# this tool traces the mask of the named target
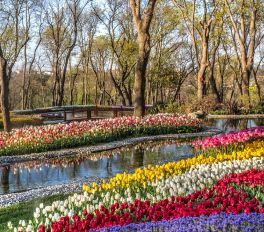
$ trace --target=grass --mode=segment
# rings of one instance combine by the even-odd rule
[[[55,201],[61,200],[65,200],[70,194],[57,194],[59,195],[55,195],[42,198],[39,198],[25,202],[20,203],[9,206],[2,208],[0,208],[0,231],[3,232],[8,231],[7,224],[8,221],[11,221],[13,224],[18,225],[20,219],[21,220],[22,219],[27,221],[32,219],[33,217],[33,213],[40,203],[44,203],[44,205],[46,205],[50,204]]]

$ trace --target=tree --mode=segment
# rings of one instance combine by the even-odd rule
[[[246,98],[246,106],[250,108],[250,94],[249,90],[250,82],[250,78],[253,68],[254,62],[254,58],[256,42],[256,32],[257,30],[256,25],[258,17],[257,17],[260,7],[260,0],[241,0],[237,2],[230,2],[229,0],[225,0],[225,3],[235,35],[234,40],[235,45],[238,41],[239,48],[238,46],[239,59],[238,59],[242,69],[242,93]]]
[[[31,41],[33,37],[35,37],[36,41],[36,43],[32,42],[32,44],[26,44],[24,47],[24,64],[23,71],[22,92],[22,96],[21,107],[23,110],[27,108],[29,108],[29,101],[30,103],[29,95],[32,79],[34,71],[34,67],[37,56],[37,53],[42,41],[42,34],[43,26],[42,28],[43,22],[42,24],[43,18],[43,7],[44,6],[40,5],[40,8],[37,16],[32,18],[32,14],[34,13],[29,11],[29,6],[26,7],[26,8],[28,12],[26,12],[26,24],[28,28],[32,27],[31,24],[33,20],[36,28],[36,35],[34,36],[34,32],[32,28],[31,36]],[[32,53],[30,58],[30,50],[33,50],[33,55]],[[31,48],[34,47],[33,49]]]
[[[1,2],[0,15],[2,24],[0,26],[0,74],[1,94],[0,99],[3,121],[4,130],[8,132],[11,128],[10,114],[9,101],[9,85],[13,70],[14,66],[15,65],[23,47],[27,44],[30,38],[29,36],[30,24],[28,24],[25,16],[28,12],[28,7],[33,5],[26,0],[22,1],[12,1],[6,0]]]
[[[97,29],[98,22],[98,18],[94,15],[93,11],[89,11],[91,12],[86,12],[81,19],[80,40],[79,44],[80,46],[80,56],[79,58],[81,63],[82,77],[82,95],[81,100],[82,104],[86,104],[87,105],[90,100],[91,96],[92,79],[91,76],[92,72],[91,61],[91,56],[94,39]]]
[[[60,2],[56,2],[55,5],[50,3],[49,7],[46,11],[46,20],[47,26],[43,36],[51,65],[54,78],[54,82],[52,91],[53,93],[53,105],[62,106],[64,99],[64,89],[66,77],[69,61],[73,51],[76,46],[79,29],[80,19],[82,13],[84,9],[88,3],[88,0],[83,2],[80,0],[66,0],[66,6]]]
[[[130,24],[132,23],[131,16],[127,9],[127,3],[123,1],[119,0],[107,0],[107,5],[104,9],[97,8],[93,8],[96,15],[105,28],[110,42],[110,48],[112,52],[110,71],[110,77],[113,84],[120,98],[123,105],[132,105],[131,86],[131,74],[133,70],[135,65],[136,53],[136,45],[134,41],[135,37],[133,27],[131,28]]]
[[[210,51],[208,57],[209,61],[209,81],[212,93],[214,95],[216,103],[218,103],[222,102],[223,98],[222,98],[219,90],[218,89],[215,76],[216,70],[215,65],[216,67],[217,55],[220,46],[222,34],[223,34],[223,16],[220,10],[220,18],[217,14],[216,17],[216,22],[212,24],[211,43]]]
[[[206,93],[205,79],[206,81],[206,71],[209,65],[208,58],[208,54],[210,43],[210,35],[213,21],[215,16],[216,6],[215,1],[210,2],[206,0],[203,0],[201,4],[202,5],[201,9],[197,9],[197,4],[196,0],[189,1],[185,0],[181,1],[175,0],[174,1],[179,8],[182,13],[188,31],[191,36],[196,63],[198,68],[197,75],[197,97],[200,102]]]
[[[109,73],[109,69],[111,64],[111,51],[108,38],[104,36],[98,36],[93,42],[92,48],[90,52],[90,61],[92,68],[93,71],[95,75],[96,82],[96,86],[95,101],[96,105],[105,105],[107,101],[113,103],[113,99],[111,95],[107,89],[109,89],[107,83]],[[98,90],[100,91],[99,98],[98,97]]]
[[[150,44],[151,40],[150,39],[150,35],[149,31],[155,8],[156,0],[148,0],[148,1],[143,14],[141,7],[142,4],[140,0],[130,0],[130,7],[132,11],[134,23],[138,33],[138,46],[139,48],[137,61],[135,71],[135,76],[133,92],[134,96],[134,116],[142,117],[145,113],[145,100],[146,70],[151,49]]]
[[[182,22],[181,17],[181,13],[171,7],[171,2],[165,1],[161,1],[155,11],[155,13],[151,27],[151,53],[149,61],[149,66],[147,74],[146,97],[146,103],[150,104],[163,103],[180,100],[180,92],[182,86],[189,74],[193,72],[192,57],[192,50],[185,32],[181,30]]]

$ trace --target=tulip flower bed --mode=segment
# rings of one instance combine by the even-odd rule
[[[172,114],[158,114],[154,115],[149,115],[143,118],[131,117],[124,117],[94,121],[73,122],[68,124],[49,125],[45,126],[27,127],[13,130],[9,133],[5,132],[0,132],[0,155],[24,154],[34,152],[39,152],[64,148],[76,147],[77,146],[93,144],[103,142],[107,142],[125,138],[146,135],[153,135],[175,133],[192,133],[200,131],[199,120],[189,116]]]
[[[256,195],[264,195],[263,188],[264,188],[264,171],[258,171],[254,169],[243,173],[227,175],[210,188],[195,192],[185,197],[179,196],[161,200],[152,204],[149,200],[142,201],[137,199],[132,203],[126,202],[120,203],[116,202],[108,207],[101,205],[100,208],[95,210],[95,213],[91,213],[84,209],[81,216],[74,214],[72,217],[66,216],[59,218],[54,222],[48,228],[43,225],[39,225],[39,231],[44,232],[50,230],[54,232],[73,231],[87,231],[90,229],[96,229],[118,225],[122,226],[128,224],[137,222],[138,223],[153,221],[171,220],[182,217],[197,217],[203,215],[211,215],[225,212],[229,214],[250,213],[254,212],[264,214],[264,203],[256,199]],[[239,187],[242,183],[251,189],[250,195]],[[238,189],[234,188],[232,184],[236,184]],[[260,186],[262,189],[258,191],[261,188],[255,186]]]
[[[195,149],[197,149],[201,151],[205,151],[208,153],[217,151],[220,152],[235,151],[233,150],[243,149],[246,141],[254,140],[263,138],[264,136],[264,126],[258,126],[260,127],[256,127],[247,129],[237,132],[233,132],[226,135],[210,137],[201,140],[197,140],[192,143]]]
[[[241,213],[263,216],[264,210],[264,170],[264,140],[245,142],[243,150],[228,153],[204,154],[191,158],[154,167],[150,166],[142,169],[137,169],[133,174],[119,174],[100,185],[84,186],[84,193],[71,195],[66,201],[57,201],[49,206],[40,205],[36,210],[29,225],[22,220],[16,231],[41,231],[64,231],[87,231],[106,227],[114,232],[117,226],[125,230],[136,223],[139,229],[158,221],[157,227],[163,228],[163,223],[171,223],[175,221],[198,217],[197,222],[193,220],[193,227],[199,231],[199,221],[205,220],[204,225],[208,226],[207,220],[216,214],[219,218],[221,225],[225,225],[223,214],[239,218]],[[244,222],[237,223],[238,228],[247,229],[254,221],[245,218]],[[211,227],[212,231],[216,227]],[[10,231],[12,226],[10,223]]]

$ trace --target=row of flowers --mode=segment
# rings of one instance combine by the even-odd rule
[[[264,157],[259,158],[253,158],[248,160],[240,161],[235,160],[231,163],[229,162],[219,163],[211,165],[200,165],[196,168],[194,168],[188,172],[168,179],[163,179],[150,184],[144,188],[136,189],[136,192],[132,192],[131,187],[122,192],[118,192],[114,189],[113,191],[104,192],[100,194],[89,194],[85,193],[81,195],[76,194],[68,198],[68,200],[59,202],[55,202],[50,206],[41,209],[37,209],[34,215],[37,222],[44,221],[48,223],[59,217],[57,215],[68,215],[72,216],[76,211],[80,213],[84,207],[89,212],[93,212],[99,209],[102,205],[109,206],[114,204],[117,202],[125,202],[132,203],[137,199],[143,201],[147,200],[153,203],[157,202],[165,198],[170,198],[179,195],[185,196],[194,192],[205,188],[205,186],[211,186],[226,174],[235,172],[238,173],[251,169],[253,167],[261,169],[264,165]],[[48,221],[47,222],[46,218],[53,219]]]
[[[146,169],[139,169],[135,172],[138,173],[133,182],[131,182],[133,174],[125,174],[130,182],[123,185],[120,179],[121,173],[111,180],[116,180],[111,188],[103,191],[102,186],[99,187],[94,184],[92,189],[88,193],[71,195],[66,201],[55,202],[50,206],[45,207],[41,205],[34,214],[33,224],[35,229],[42,221],[44,226],[49,226],[53,222],[66,215],[70,218],[75,214],[81,215],[84,208],[90,213],[95,212],[103,205],[108,208],[117,202],[126,202],[130,204],[137,199],[141,201],[148,201],[152,204],[167,198],[180,195],[185,196],[194,192],[211,186],[225,175],[234,172],[239,173],[254,168],[263,169],[264,164],[264,160],[262,148],[264,144],[262,141],[256,141],[247,145],[247,150],[232,154],[218,154],[217,158],[209,157],[199,158],[194,162],[190,162],[193,158],[160,166],[146,168]],[[169,172],[169,170],[174,170],[172,164],[176,165],[178,163],[189,164],[188,169],[182,169],[177,172]],[[147,181],[143,177],[150,177],[152,173],[156,173],[159,178],[151,178]],[[167,171],[171,175],[165,175]],[[108,185],[106,183],[102,185]]]
[[[93,213],[84,208],[82,215],[74,214],[71,219],[69,216],[64,216],[52,223],[50,227],[42,224],[39,227],[39,232],[52,230],[53,232],[74,231],[86,231],[90,229],[97,229],[105,227],[109,227],[118,225],[122,226],[127,224],[166,220],[171,220],[182,217],[195,217],[203,215],[211,215],[225,212],[229,214],[250,213],[255,212],[264,214],[264,203],[256,199],[256,195],[263,195],[264,181],[264,171],[258,171],[254,169],[238,174],[230,174],[221,179],[214,185],[210,188],[205,188],[201,191],[197,191],[184,197],[180,196],[167,198],[152,204],[149,200],[142,201],[137,199],[132,203],[126,202],[120,203],[116,202],[108,207],[103,205]],[[253,190],[249,194],[238,187],[242,182]],[[234,188],[234,185],[239,188]],[[262,188],[255,188],[259,186]]]
[[[47,217],[45,223],[41,223],[37,230],[42,232],[47,231],[59,232],[66,231],[87,231],[90,229],[97,229],[105,227],[117,226],[123,226],[127,224],[147,222],[152,221],[171,220],[181,217],[197,217],[203,215],[211,215],[225,212],[229,214],[249,213],[256,212],[264,214],[264,201],[257,200],[264,195],[263,189],[264,187],[264,171],[258,171],[254,169],[238,174],[230,174],[221,179],[214,185],[210,188],[205,188],[201,191],[197,191],[184,197],[182,196],[166,198],[162,200],[152,203],[148,200],[142,200],[136,199],[132,202],[115,203],[109,206],[103,204],[97,209],[91,212],[85,208],[79,215],[73,213],[72,215],[62,216],[58,213],[51,217]],[[240,186],[242,183],[250,189],[244,192]],[[34,224],[30,223],[27,227],[27,231],[32,231]],[[50,226],[49,219],[53,221]],[[43,210],[48,211],[47,207]],[[12,225],[9,226],[11,230]]]
[[[257,126],[259,127],[255,127],[247,129],[237,132],[232,132],[228,134],[219,136],[209,137],[206,138],[201,140],[197,140],[192,143],[195,149],[203,150],[207,150],[208,152],[208,148],[219,148],[219,149],[228,147],[228,146],[232,145],[231,149],[237,148],[238,144],[243,146],[245,141],[261,138],[264,136],[264,126]],[[236,146],[234,148],[233,144],[234,145]]]
[[[26,127],[19,129],[12,130],[11,132],[0,132],[0,155],[3,155],[45,151],[46,150],[71,147],[92,143],[109,141],[130,136],[159,134],[164,133],[175,133],[196,132],[201,130],[199,126],[200,120],[185,115],[169,114],[157,114],[155,115],[149,115],[143,118],[133,117],[125,117],[115,118],[93,121],[72,122],[68,124],[62,124],[31,127]]]
[[[165,220],[158,222],[150,222],[138,224],[132,223],[127,225],[121,226],[117,226],[109,227],[98,230],[91,230],[94,232],[111,232],[115,231],[117,232],[138,231],[153,232],[151,231],[162,232],[185,232],[190,231],[194,232],[207,231],[246,231],[255,232],[264,231],[264,214],[256,213],[245,214],[245,213],[237,215],[233,214],[220,213],[215,215],[195,217],[185,217],[177,219],[171,220]]]

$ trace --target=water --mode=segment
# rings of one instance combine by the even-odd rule
[[[72,181],[84,180],[89,177],[99,177],[106,178],[111,177],[118,173],[131,172],[137,168],[151,164],[153,165],[187,158],[193,155],[193,152],[188,143],[181,143],[174,141],[165,141],[161,142],[150,142],[141,144],[134,146],[111,151],[98,153],[93,155],[81,154],[78,157],[44,161],[25,162],[3,167],[0,166],[0,194],[24,191],[32,188],[49,186],[59,184],[68,183]],[[243,119],[239,120],[228,119],[224,120],[220,119],[215,120],[209,119],[206,124],[214,126],[226,132],[235,131],[264,124],[264,119]]]
[[[82,180],[88,177],[99,177],[106,178],[111,177],[118,173],[130,172],[139,167],[146,166],[150,164],[161,164],[165,162],[177,160],[189,157],[193,154],[192,150],[189,145],[185,144],[178,146],[174,143],[163,141],[166,143],[145,143],[134,147],[94,154],[82,155],[76,158],[67,158],[56,160],[51,160],[44,162],[26,162],[4,167],[0,167],[0,174],[1,178],[0,187],[0,194],[4,194],[9,193],[23,191],[34,188],[66,183],[78,180]]]
[[[220,129],[226,133],[228,133],[232,131],[237,131],[258,126],[263,126],[264,124],[264,118],[261,118],[257,119],[207,119],[206,121],[207,125],[213,126]]]

